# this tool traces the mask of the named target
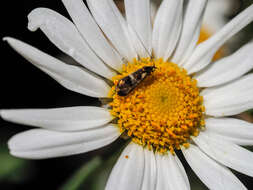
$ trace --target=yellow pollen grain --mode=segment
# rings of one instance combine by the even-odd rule
[[[121,74],[113,77],[114,84],[108,96],[112,98],[112,102],[109,104],[111,113],[116,119],[121,132],[125,132],[128,136],[132,138],[132,141],[141,145],[162,153],[169,151],[174,154],[174,149],[180,149],[180,146],[189,147],[189,143],[188,142],[191,136],[197,136],[204,124],[203,115],[204,110],[203,99],[199,94],[199,90],[197,86],[197,81],[188,76],[186,71],[175,64],[170,62],[165,62],[161,59],[156,60],[152,60],[149,58],[143,58],[139,60],[136,60],[123,66]],[[119,80],[128,75],[145,66],[152,66],[155,65],[156,69],[132,91],[126,96],[120,96],[114,91]]]

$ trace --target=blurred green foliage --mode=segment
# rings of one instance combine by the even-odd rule
[[[107,160],[106,160],[102,166],[95,171],[94,172],[91,177],[90,185],[90,189],[93,190],[104,190],[104,189],[106,185],[107,179],[108,179],[112,169],[114,165],[115,165],[118,158],[120,154],[120,152],[118,152],[113,155]]]
[[[104,160],[100,157],[96,157],[87,162],[70,178],[66,184],[64,184],[60,190],[79,190],[83,189],[96,190],[104,190],[108,178],[110,174],[112,169],[116,162],[122,151],[126,145],[124,145],[119,148],[106,159]]]
[[[95,157],[90,161],[86,163],[73,175],[61,189],[62,190],[78,190],[81,185],[81,184],[85,182],[88,177],[89,177],[91,173],[97,169],[102,163],[102,161],[99,157]]]
[[[24,173],[29,161],[28,161],[21,159],[16,158],[10,155],[6,146],[0,146],[0,181],[6,180],[14,182],[19,182],[23,180],[28,176],[22,174]]]

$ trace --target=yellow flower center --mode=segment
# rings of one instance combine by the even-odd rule
[[[204,125],[203,114],[204,110],[203,99],[199,94],[199,90],[197,86],[197,81],[188,76],[186,71],[175,64],[170,62],[166,62],[161,59],[157,60],[153,60],[149,58],[143,58],[139,60],[134,59],[133,62],[123,66],[121,74],[117,75],[113,77],[114,85],[111,89],[109,96],[113,99],[110,104],[111,114],[115,117],[121,132],[127,134],[135,142],[141,145],[162,153],[169,151],[174,153],[174,149],[180,149],[181,144],[182,145],[188,148],[190,136],[197,136],[199,132],[200,127]],[[119,96],[116,91],[117,85],[121,79],[142,68],[145,66],[152,66],[155,65],[155,70],[135,87],[130,93],[125,96]]]

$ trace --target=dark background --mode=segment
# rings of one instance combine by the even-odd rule
[[[58,84],[48,76],[30,64],[8,46],[6,42],[0,41],[1,55],[1,67],[0,71],[1,93],[0,109],[7,108],[46,108],[87,105],[92,105],[96,104],[97,99],[84,96],[67,90]],[[72,175],[79,168],[87,161],[97,155],[101,155],[104,160],[116,149],[118,144],[122,145],[121,140],[106,148],[84,154],[68,157],[35,161],[18,159],[19,166],[13,169],[4,177],[0,175],[0,189],[34,189],[38,190],[46,189],[51,190],[60,189]],[[58,57],[62,56],[61,52],[39,31],[31,32],[27,29],[27,16],[30,11],[38,7],[47,7],[57,11],[62,14],[68,17],[66,10],[60,0],[28,0],[10,1],[1,1],[1,37],[8,36],[14,37],[24,41],[54,56]],[[13,159],[6,151],[6,143],[9,138],[18,132],[30,129],[27,127],[5,122],[0,120],[0,153],[8,159]],[[190,171],[190,180],[193,190],[198,189],[206,189],[203,185],[191,171],[188,165],[184,163],[187,171]],[[239,178],[249,189],[253,188],[253,178],[240,174],[236,173]],[[244,30],[244,35],[241,40],[245,42],[252,37],[252,26]],[[0,168],[5,166],[6,164],[0,157]],[[248,5],[249,1],[245,2],[240,9]],[[90,189],[87,183],[84,189]],[[228,20],[234,16],[229,15]]]
[[[6,42],[0,41],[1,55],[1,67],[0,71],[1,89],[1,94],[0,109],[7,108],[47,108],[83,105],[94,105],[97,99],[84,96],[66,89],[61,86],[45,74],[36,68],[10,48]],[[95,155],[102,151],[100,150],[85,154],[62,158],[34,161],[24,161],[26,165],[21,171],[14,170],[12,175],[0,180],[0,189],[35,189],[39,190],[46,189],[57,189],[62,186],[69,177],[84,163]],[[41,31],[31,32],[27,29],[27,16],[34,8],[41,7],[47,7],[57,11],[66,16],[68,15],[61,1],[49,0],[19,0],[14,1],[3,1],[1,5],[1,37],[8,36],[14,37],[24,41],[54,56],[62,56],[61,52],[47,39]],[[0,120],[0,142],[3,149],[5,149],[7,141],[10,137],[18,132],[26,130],[31,128],[25,126],[17,125]],[[4,167],[5,163],[0,163],[0,167]]]

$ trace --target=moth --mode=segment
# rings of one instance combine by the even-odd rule
[[[148,76],[154,71],[156,67],[154,66],[145,66],[140,69],[121,79],[119,81],[116,87],[116,91],[119,96],[125,96],[129,94],[133,89],[135,89],[138,84],[139,84]]]

